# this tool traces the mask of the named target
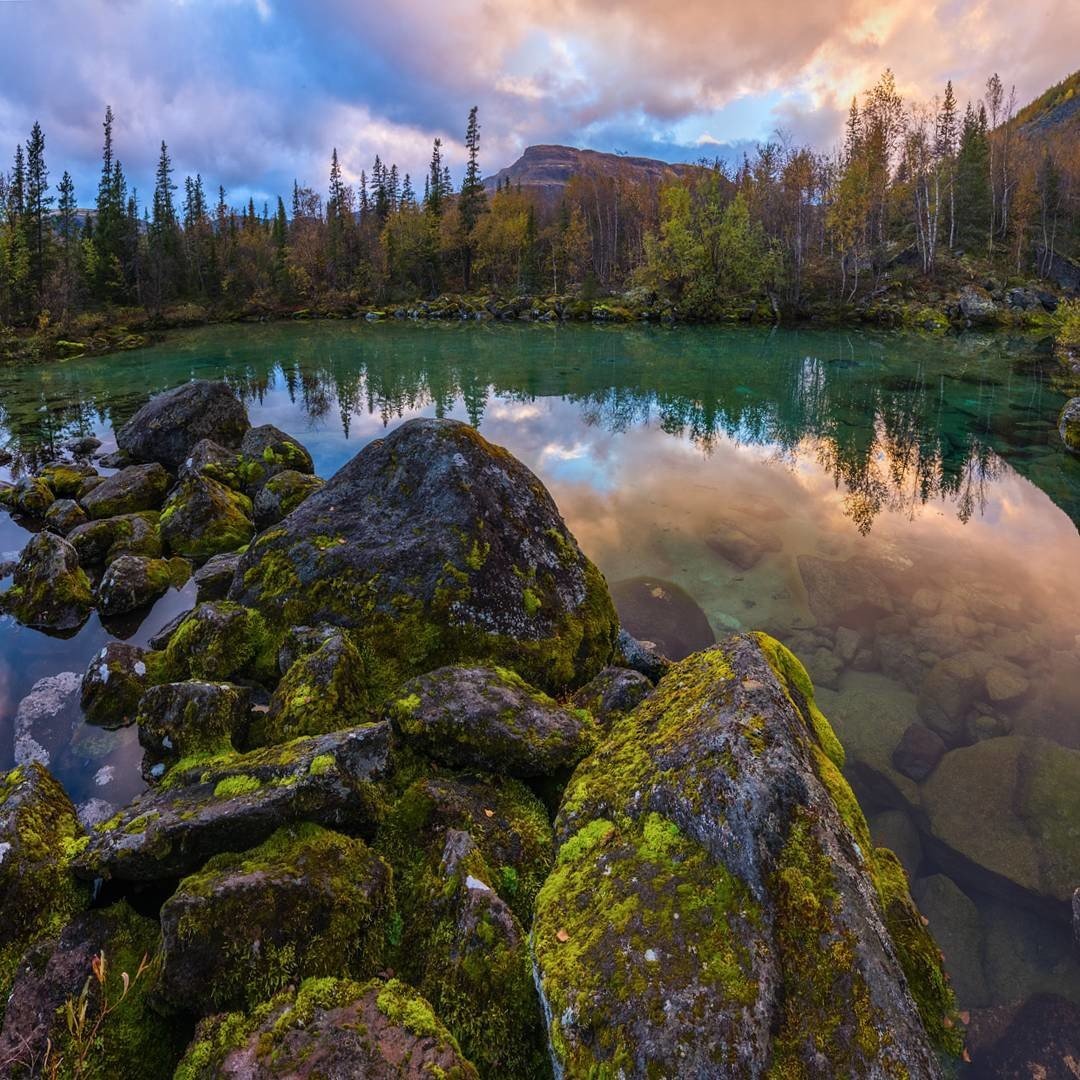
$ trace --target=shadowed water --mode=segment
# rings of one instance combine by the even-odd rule
[[[680,655],[732,629],[765,629],[787,642],[809,666],[822,704],[848,749],[848,769],[879,841],[897,848],[943,948],[964,1007],[979,1007],[1049,991],[1080,1001],[1080,976],[1060,894],[1068,875],[1080,870],[1080,793],[1032,797],[1033,758],[1052,760],[1054,776],[1080,778],[1080,652],[1078,648],[1080,465],[1061,448],[1054,425],[1062,402],[1049,352],[1030,339],[605,327],[368,325],[349,323],[195,330],[138,353],[0,372],[0,438],[17,456],[7,473],[44,464],[73,434],[96,434],[110,449],[115,429],[153,393],[194,377],[226,378],[246,400],[253,423],[271,422],[302,439],[326,478],[371,440],[412,415],[442,415],[468,420],[531,467],[548,486],[576,537],[609,578],[625,623]],[[162,598],[145,620],[107,629],[95,618],[66,641],[0,622],[0,767],[10,766],[28,721],[14,722],[19,704],[42,677],[81,671],[110,635],[140,643],[193,600],[190,587]],[[122,801],[138,788],[138,746],[132,730],[113,735],[87,730],[70,701],[35,737],[76,800]],[[918,782],[896,769],[892,753],[909,726],[933,716],[950,749],[937,769]],[[5,515],[0,523],[0,552],[19,550],[28,534]]]

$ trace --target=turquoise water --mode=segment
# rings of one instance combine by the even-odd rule
[[[1048,899],[1074,871],[1080,886],[1080,816],[1024,803],[1031,748],[1046,748],[1069,777],[1080,742],[1080,581],[1080,464],[1060,446],[1054,424],[1063,400],[1048,351],[1032,339],[630,327],[309,323],[198,329],[136,353],[0,372],[0,441],[17,455],[4,476],[48,462],[72,434],[95,434],[111,449],[114,430],[151,394],[193,377],[226,378],[246,400],[253,423],[271,422],[302,439],[326,478],[370,441],[412,415],[444,415],[470,421],[529,465],[546,483],[583,548],[605,572],[629,628],[679,654],[735,629],[765,629],[789,643],[808,664],[822,706],[848,747],[848,770],[880,840],[898,848],[941,943],[964,1006],[973,1008],[1049,991],[1080,1001],[1080,977],[1061,903]],[[18,705],[41,678],[82,671],[101,643],[116,635],[139,644],[193,600],[191,588],[165,596],[144,618],[105,628],[95,616],[74,637],[61,641],[0,620],[0,768],[15,760]],[[121,802],[139,787],[135,734],[87,730],[71,701],[36,737],[75,799]],[[918,784],[894,769],[891,751],[919,713],[935,666],[957,656],[980,672],[951,751],[926,781]],[[0,523],[0,552],[17,552],[26,530],[5,516]],[[1008,689],[992,699],[981,680],[989,669],[1006,673]],[[1027,865],[1030,849],[1044,853],[1043,863]],[[992,770],[981,742],[995,743]]]

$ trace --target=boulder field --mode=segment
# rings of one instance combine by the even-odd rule
[[[121,447],[180,479],[159,501],[86,522],[155,520],[159,551],[119,554],[108,595],[123,606],[157,589],[178,549],[164,519],[200,518],[225,499],[232,552],[199,578],[200,602],[142,649],[113,642],[94,657],[80,691],[87,717],[103,726],[137,725],[149,788],[108,819],[84,826],[46,768],[35,762],[0,779],[0,1075],[34,1075],[44,1057],[89,1061],[82,1075],[199,1078],[341,1077],[566,1078],[828,1076],[929,1078],[948,1075],[963,1051],[963,1034],[939,953],[893,852],[876,846],[843,774],[844,754],[798,658],[766,634],[735,634],[672,663],[621,630],[605,579],[579,548],[542,483],[518,460],[457,421],[412,420],[366,448],[324,485],[308,484],[294,507],[284,496],[312,467],[304,449],[276,429],[251,429],[220,386],[156,398],[125,427]],[[42,562],[71,580],[52,606],[69,624],[94,598],[75,544],[45,532],[47,550],[15,576],[21,604],[41,587],[32,572]],[[86,1047],[65,1019],[67,1001],[99,1025]],[[257,534],[250,506],[277,479],[268,528]],[[118,527],[85,546],[100,563],[128,532]],[[234,510],[251,530],[233,530]]]

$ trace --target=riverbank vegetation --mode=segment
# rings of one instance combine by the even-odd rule
[[[198,174],[179,181],[163,141],[152,196],[144,205],[127,179],[115,145],[113,110],[105,113],[101,173],[93,209],[81,209],[68,171],[53,186],[39,124],[0,179],[0,355],[73,354],[139,345],[154,328],[233,318],[407,314],[423,317],[517,317],[692,320],[785,318],[911,325],[932,329],[983,322],[1040,322],[1060,293],[1080,286],[1080,147],[1071,118],[1053,120],[1076,94],[1080,72],[1020,112],[999,76],[991,76],[982,99],[960,107],[950,83],[931,105],[904,101],[889,70],[874,87],[852,103],[842,148],[826,154],[777,137],[738,164],[702,163],[659,183],[627,167],[584,169],[569,180],[556,200],[507,181],[482,181],[478,111],[470,111],[465,142],[469,158],[462,183],[455,188],[438,139],[422,182],[376,157],[351,185],[334,150],[325,192],[295,182],[290,198],[236,206]]]

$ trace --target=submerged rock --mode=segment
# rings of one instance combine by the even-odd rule
[[[370,835],[381,812],[383,795],[377,785],[388,768],[389,725],[381,724],[300,740],[284,746],[189,763],[181,762],[167,774],[161,785],[142,794],[110,820],[93,829],[88,847],[78,858],[76,871],[89,880],[99,877],[131,881],[160,881],[193,873],[214,854],[242,849],[261,843],[280,826],[303,820]]]
[[[449,767],[471,767],[526,777],[546,776],[572,767],[595,746],[598,732],[592,719],[585,711],[569,711],[507,669],[482,667],[445,667],[404,683],[389,709],[394,725],[411,746]]]
[[[260,535],[242,561],[229,596],[262,611],[273,623],[284,626],[329,622],[349,629],[354,640],[382,663],[379,692],[384,697],[400,679],[464,657],[505,663],[545,690],[583,683],[610,660],[618,627],[604,580],[593,564],[583,556],[539,479],[507,452],[488,443],[471,428],[458,422],[422,419],[404,423],[384,439],[371,443],[278,526]]]
[[[206,476],[195,476],[182,481],[171,493],[162,511],[160,525],[163,539],[171,552],[193,558],[204,558],[224,552],[231,552],[247,544],[255,533],[251,502],[247,497]]]
[[[29,1064],[43,1059],[49,1043],[56,1057],[71,1062],[77,1054],[65,1018],[65,1006],[73,1000],[77,1006],[83,986],[88,984],[87,1027],[92,1027],[99,1016],[101,988],[92,966],[103,953],[105,988],[110,1003],[124,997],[123,1004],[108,1013],[101,1022],[88,1054],[93,1076],[114,1077],[136,1075],[147,1080],[168,1080],[183,1049],[182,1027],[157,1013],[149,1004],[157,981],[157,966],[149,963],[157,948],[158,931],[156,921],[138,915],[122,901],[106,909],[88,911],[75,917],[57,936],[36,944],[18,970],[0,1033],[0,1062],[9,1063],[13,1057],[28,1064],[26,1075],[35,1075]],[[125,997],[125,974],[131,986]]]
[[[245,408],[226,383],[196,380],[163,393],[151,399],[117,433],[117,445],[138,461],[159,462],[174,470],[179,467],[197,442],[206,437],[224,446],[237,446],[250,425]]]
[[[87,618],[93,605],[93,600],[89,580],[81,568],[75,548],[63,538],[46,531],[34,535],[24,549],[14,570],[12,587],[2,596],[3,606],[25,625],[45,630],[68,631],[78,628]]]
[[[810,610],[820,626],[835,627],[843,626],[856,631],[872,624],[874,620],[893,611],[893,606],[887,588],[879,576],[855,558],[842,562],[802,554],[797,561],[800,574],[807,592]]]
[[[286,990],[247,1016],[239,1014],[211,1017],[201,1023],[188,1053],[176,1071],[176,1080],[207,1080],[226,1077],[235,1080],[273,1080],[286,1077],[308,1080],[325,1077],[353,1077],[368,1080],[478,1080],[478,1074],[422,996],[403,982],[374,980],[362,986],[347,980],[314,979],[303,982],[297,991]]]
[[[324,480],[291,469],[276,473],[260,488],[253,500],[254,515],[257,526],[262,530],[280,521],[290,514],[306,499],[324,486]]]
[[[82,679],[80,695],[81,705],[88,722],[102,726],[116,728],[135,722],[139,702],[144,692],[157,675],[161,659],[161,655],[123,642],[109,642],[92,659]]]
[[[703,1077],[764,1071],[879,1076],[897,1072],[926,1078],[941,1075],[934,1048],[960,1053],[951,999],[936,950],[910,898],[903,870],[891,852],[873,847],[864,818],[840,770],[844,753],[815,704],[807,673],[786,649],[763,635],[738,636],[681,663],[573,774],[557,820],[558,862],[537,899],[533,936],[534,960],[557,1066],[573,1076],[603,1071]]]
[[[654,578],[640,577],[617,582],[612,587],[612,596],[624,628],[633,637],[651,643],[658,654],[673,660],[679,660],[714,643],[716,638],[704,612],[693,598],[676,583]]]
[[[111,476],[82,497],[82,506],[91,519],[101,519],[155,510],[161,507],[170,484],[169,475],[161,465],[156,463],[130,466]]]
[[[893,763],[897,770],[917,782],[923,781],[934,769],[947,749],[944,742],[938,734],[921,724],[913,723],[905,731],[892,756]]]
[[[982,741],[947,753],[922,788],[922,804],[930,836],[938,843],[938,860],[954,877],[1015,901],[1018,888],[1028,894],[1030,902],[1064,913],[1080,875],[1080,752],[1041,738],[1011,735]]]
[[[14,756],[16,765],[26,765],[35,762],[47,768],[50,764],[53,754],[64,750],[71,741],[73,733],[80,720],[76,691],[81,683],[77,672],[60,672],[36,681],[28,694],[20,701],[13,720]]]
[[[228,851],[211,859],[197,874],[185,878],[161,910],[163,965],[160,994],[168,1004],[199,1016],[232,1008],[253,1008],[278,991],[308,977],[347,976],[364,980],[382,969],[393,899],[390,868],[362,842],[307,823],[281,829],[259,846],[237,854]]]
[[[58,933],[68,919],[85,906],[89,898],[88,890],[75,880],[70,868],[71,858],[85,834],[77,820],[75,808],[58,782],[40,764],[32,763],[0,776],[0,913],[0,1016],[19,961],[28,947],[43,937]],[[7,1059],[0,1048],[0,1063]]]
[[[142,772],[147,780],[159,780],[172,765],[185,758],[221,756],[230,753],[242,739],[247,727],[249,695],[243,688],[224,683],[186,681],[156,685],[146,690],[138,704],[139,741],[145,751]]]
[[[83,565],[107,564],[122,555],[129,554],[156,558],[161,556],[162,552],[158,522],[160,518],[155,510],[141,513],[120,515],[88,522],[73,529],[67,537],[78,553]]]
[[[751,570],[764,554],[782,550],[782,542],[776,536],[757,534],[751,535],[739,524],[733,521],[726,520],[718,523],[706,539],[706,544],[715,552],[742,571]]]

